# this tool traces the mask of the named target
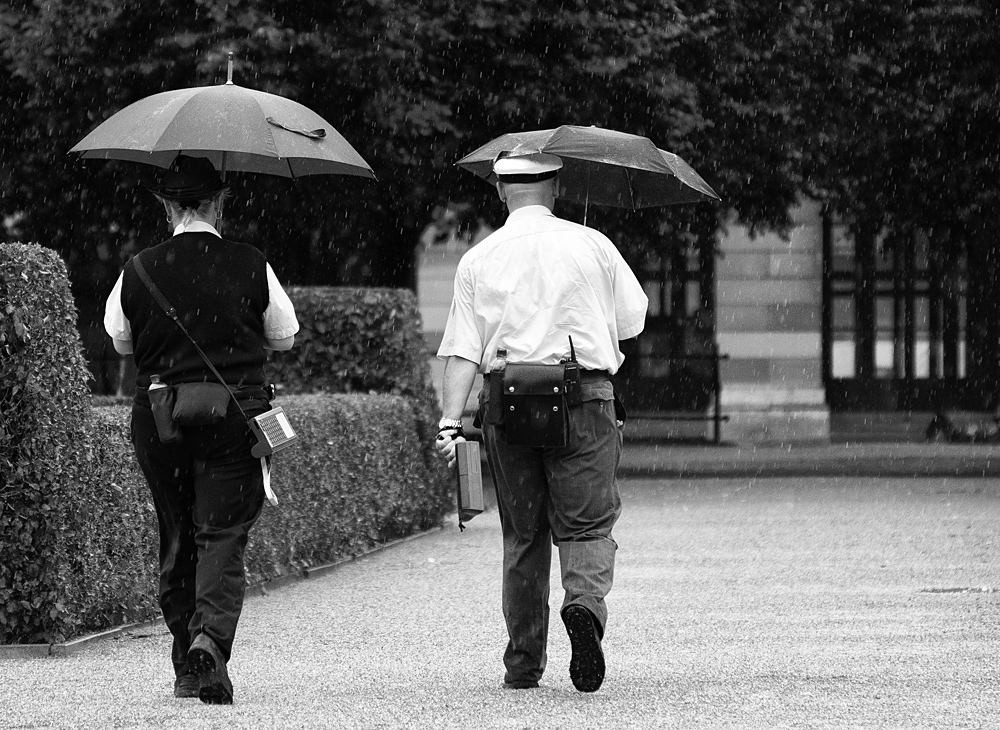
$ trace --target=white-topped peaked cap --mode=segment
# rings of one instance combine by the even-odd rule
[[[557,156],[544,153],[539,153],[520,155],[512,155],[506,152],[502,152],[493,163],[493,171],[501,182],[536,182],[554,177],[563,165],[562,160]]]

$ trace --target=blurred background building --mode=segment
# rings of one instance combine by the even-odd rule
[[[858,238],[826,214],[820,204],[805,200],[790,213],[794,224],[787,235],[754,235],[733,216],[711,252],[674,247],[636,271],[651,301],[645,331],[625,347],[626,362],[616,380],[632,416],[626,432],[633,438],[684,439],[746,443],[881,439],[922,440],[934,413],[957,409],[984,410],[993,396],[967,381],[967,300],[971,275],[989,276],[989,271],[969,272],[966,255],[959,248],[945,259],[933,255],[928,236]],[[444,364],[433,357],[441,339],[452,296],[453,277],[461,256],[489,230],[461,228],[453,211],[441,211],[426,231],[419,257],[417,289],[436,384],[440,384]]]

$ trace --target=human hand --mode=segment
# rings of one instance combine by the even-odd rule
[[[466,441],[464,434],[460,429],[444,429],[437,434],[436,445],[441,456],[446,459],[449,468],[454,468],[457,462],[456,447],[456,443]]]

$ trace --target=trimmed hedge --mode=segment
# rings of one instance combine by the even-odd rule
[[[66,636],[74,623],[73,595],[61,581],[73,568],[60,565],[61,544],[72,540],[77,532],[62,521],[85,487],[83,481],[92,465],[85,422],[89,413],[86,384],[87,372],[76,330],[76,310],[69,288],[64,262],[53,252],[36,246],[0,245],[0,412],[0,550],[0,639],[6,642],[31,640],[41,636],[56,638]]]
[[[441,412],[432,382],[421,318],[415,294],[409,290],[326,287],[289,287],[288,293],[293,302],[300,328],[292,351],[272,353],[267,372],[282,394],[297,394],[318,392],[345,393],[384,393],[406,396],[412,405],[418,437],[422,444],[422,459],[433,481],[448,483],[453,477],[438,456],[434,443]]]
[[[332,400],[319,398],[296,399],[291,415],[297,431],[301,425],[304,448],[298,449],[289,471],[319,480],[315,486],[324,500],[338,500],[347,514],[355,514],[355,522],[336,520],[336,533],[349,553],[362,543],[365,547],[431,527],[453,508],[453,475],[438,456],[434,443],[441,413],[431,379],[416,296],[407,290],[324,287],[288,287],[300,326],[293,350],[272,353],[267,372],[282,397],[310,393],[383,394],[387,396],[334,396]],[[358,515],[366,508],[379,517],[366,528],[369,542],[365,542]],[[321,562],[343,557],[343,551],[315,556]],[[312,523],[308,514],[298,517],[304,526]],[[324,529],[322,523],[315,528],[317,537]]]
[[[329,287],[288,287],[288,293],[294,304],[300,327],[292,351],[272,353],[268,372],[286,393],[309,393],[319,391],[339,393],[364,392],[390,393],[422,397],[433,394],[420,316],[415,295],[408,290]]]
[[[31,632],[24,635],[11,625],[5,642],[56,641],[132,622],[150,619],[158,615],[158,535],[154,509],[143,477],[137,465],[129,435],[130,408],[91,408],[86,405],[88,419],[79,443],[72,446],[76,454],[73,477],[55,485],[49,495],[48,525],[55,539],[39,557],[47,563],[56,612],[30,613],[21,617]]]
[[[246,562],[250,582],[260,582],[311,566],[326,564],[368,551],[373,546],[438,526],[443,515],[454,509],[452,481],[428,472],[421,457],[424,447],[416,427],[416,419],[408,399],[400,396],[320,394],[279,397],[302,443],[275,456],[272,484],[280,503],[276,509],[266,505],[261,519],[251,532]]]
[[[136,464],[129,436],[129,406],[91,407],[86,385],[87,376],[64,265],[55,253],[39,246],[0,245],[0,555],[0,643],[54,642],[157,615],[157,523],[146,484]],[[296,448],[276,455],[272,484],[279,497],[279,508],[266,507],[250,538],[246,562],[251,584],[359,554],[380,543],[436,526],[452,508],[452,475],[433,454],[437,404],[427,379],[422,341],[412,355],[418,337],[398,329],[420,327],[410,293],[374,292],[379,317],[397,311],[410,314],[386,326],[351,309],[372,299],[354,290],[313,294],[295,289],[296,307],[304,297],[324,308],[330,321],[361,317],[369,324],[356,331],[372,349],[396,353],[397,376],[381,368],[369,391],[385,388],[390,393],[288,395],[305,389],[305,379],[289,378],[279,398],[302,441]],[[323,329],[320,314],[302,306],[311,331]],[[278,367],[305,371],[290,355]],[[349,312],[339,312],[328,297],[341,298]],[[311,359],[317,351],[315,347],[302,353]]]

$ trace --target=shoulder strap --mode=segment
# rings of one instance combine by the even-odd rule
[[[203,360],[222,385],[227,389],[242,413],[242,408],[236,398],[235,394],[179,319],[176,309],[172,306],[149,276],[144,267],[138,254],[132,259],[136,272],[153,297],[165,312],[175,323],[191,342]]]
[[[175,322],[186,335],[190,337],[183,325],[179,320],[176,310],[169,302],[151,279],[145,269],[140,258],[137,254],[132,260],[136,271],[140,278],[151,294],[168,316],[175,321]]]

